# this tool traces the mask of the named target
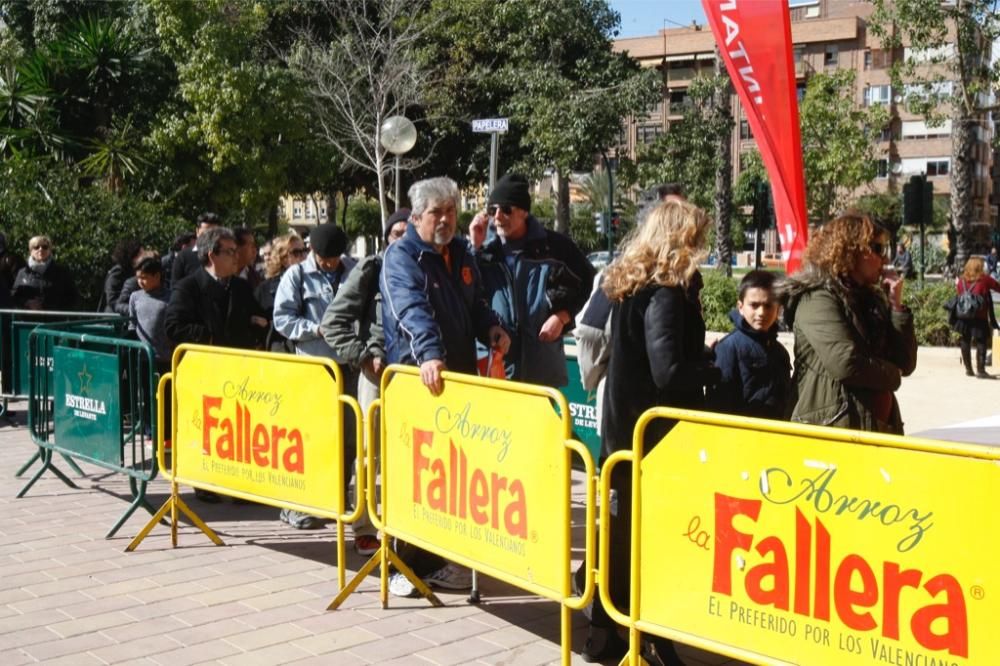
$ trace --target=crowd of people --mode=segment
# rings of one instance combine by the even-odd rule
[[[468,238],[458,234],[459,189],[448,177],[421,180],[408,189],[411,208],[397,211],[384,224],[384,251],[358,261],[348,255],[345,231],[331,223],[317,225],[306,240],[293,232],[271,239],[260,253],[249,229],[227,229],[211,212],[199,216],[195,231],[181,235],[163,258],[131,239],[118,244],[105,283],[101,309],[127,315],[137,336],[152,346],[160,370],[168,368],[174,346],[187,342],[330,358],[341,365],[346,389],[366,407],[378,394],[381,372],[393,362],[416,366],[425,387],[436,396],[444,389],[443,371],[479,374],[484,353],[498,358],[505,378],[559,388],[568,382],[563,336],[577,336],[583,385],[598,392],[602,458],[632,446],[632,431],[644,410],[660,405],[895,434],[905,429],[894,391],[915,368],[917,347],[912,314],[902,302],[902,284],[913,267],[908,255],[889,266],[890,234],[863,215],[845,214],[820,227],[809,240],[801,272],[778,281],[771,272],[755,270],[743,276],[731,316],[735,331],[707,347],[699,266],[706,256],[710,217],[685,199],[679,186],[664,186],[622,243],[617,259],[599,276],[571,238],[546,228],[532,215],[529,183],[509,173],[490,192],[487,208],[473,219]],[[991,259],[971,258],[957,282],[952,319],[962,338],[962,356],[967,374],[983,376],[992,312],[990,291],[999,291],[995,250]],[[2,275],[16,275],[1,290],[16,308],[69,310],[80,299],[67,272],[52,257],[52,240],[38,235],[30,240],[28,262],[20,267],[3,252]],[[620,608],[628,607],[631,473],[619,466],[610,483],[614,492],[609,563],[612,598]],[[448,589],[469,588],[471,572],[411,544],[395,545],[403,561],[428,584]],[[594,601],[584,660],[597,661],[622,656],[627,644],[599,601]],[[670,641],[655,639],[642,646],[649,663],[680,664]],[[376,551],[378,538],[368,516],[354,526],[355,548],[362,555]],[[284,509],[279,518],[296,529],[321,527],[318,517]],[[345,468],[358,473],[350,414],[345,414]],[[674,424],[664,419],[646,430],[645,448],[653,449]],[[398,571],[389,579],[392,594],[414,596],[414,585]],[[779,317],[794,336],[794,356],[778,342]],[[221,497],[199,490],[201,500],[217,503]],[[573,578],[580,588],[587,573],[581,569]],[[976,373],[971,366],[971,347],[976,347]]]

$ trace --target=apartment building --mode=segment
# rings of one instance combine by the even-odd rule
[[[284,196],[279,200],[278,209],[278,217],[286,222],[292,227],[300,231],[328,222],[328,202],[325,195],[317,194],[315,197],[304,197]]]
[[[855,193],[898,191],[913,174],[926,174],[937,196],[948,196],[951,165],[951,121],[932,128],[901,105],[902,91],[893,91],[888,70],[896,58],[919,59],[927,56],[910,48],[887,50],[867,27],[873,8],[869,3],[851,0],[790,0],[793,55],[800,98],[812,73],[848,68],[856,72],[856,100],[859,105],[887,105],[893,118],[878,138],[877,179]],[[644,66],[659,69],[663,78],[663,99],[646,117],[626,119],[617,152],[634,158],[640,146],[651,142],[681,118],[687,101],[687,90],[694,77],[713,74],[715,41],[709,26],[694,24],[690,27],[662,29],[654,35],[616,40],[615,49],[628,52]],[[991,206],[992,180],[992,155],[990,144],[993,128],[992,118],[983,118],[972,157],[975,163],[974,212],[979,237],[988,239],[990,230],[998,226],[996,200]],[[737,96],[732,97],[733,118],[737,119],[732,136],[734,157],[756,145]],[[734,176],[739,175],[739,160],[734,158]],[[947,95],[950,82],[941,91]]]

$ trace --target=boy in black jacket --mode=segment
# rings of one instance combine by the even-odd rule
[[[714,388],[710,388],[707,401],[709,409],[718,412],[778,420],[786,419],[791,403],[791,367],[789,354],[777,339],[778,304],[774,292],[775,275],[766,271],[755,270],[748,273],[741,282],[737,308],[729,312],[736,329],[715,346],[715,364],[722,372],[722,379]]]

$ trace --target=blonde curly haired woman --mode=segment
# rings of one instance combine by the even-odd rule
[[[603,288],[612,303],[611,326],[611,350],[605,387],[602,432],[603,459],[615,451],[632,448],[632,433],[640,415],[649,408],[658,405],[698,409],[704,406],[704,387],[716,383],[721,373],[710,365],[705,350],[705,326],[698,297],[702,282],[697,266],[706,255],[705,243],[710,221],[707,215],[693,204],[677,200],[669,200],[658,205],[624,242],[621,254],[606,271]],[[611,484],[617,495],[617,511],[612,514],[609,572],[612,598],[619,608],[628,608],[631,492],[631,471],[624,465],[614,468]],[[589,662],[621,657],[626,645],[600,603],[595,602],[584,657]],[[651,664],[681,664],[671,641],[650,638],[643,646],[643,657]],[[645,430],[647,451],[660,440],[673,423],[660,419]]]

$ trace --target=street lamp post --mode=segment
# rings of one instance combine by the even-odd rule
[[[386,119],[382,125],[380,140],[382,147],[394,155],[395,201],[395,208],[399,210],[401,199],[400,156],[410,151],[416,143],[417,135],[414,123],[404,116],[396,115]]]

